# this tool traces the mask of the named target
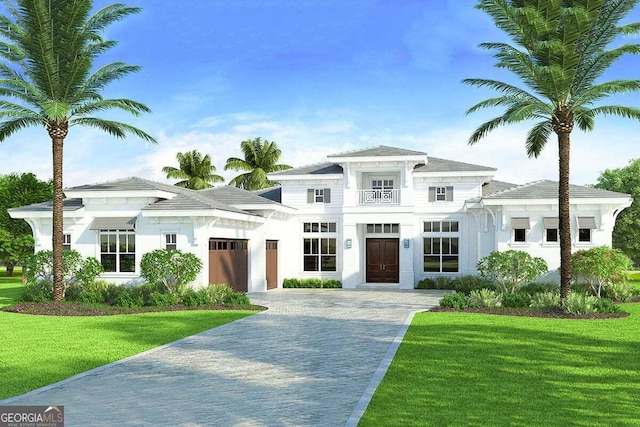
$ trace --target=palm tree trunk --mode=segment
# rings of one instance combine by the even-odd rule
[[[63,241],[63,144],[64,138],[53,136],[52,139],[53,161],[53,225],[52,239],[53,259],[53,295],[54,301],[61,301],[64,297],[63,268],[62,263]]]
[[[560,248],[560,286],[561,298],[563,301],[570,295],[571,281],[571,231],[570,208],[569,175],[570,176],[570,132],[558,132],[559,161],[559,192],[558,196],[559,206],[559,226]]]

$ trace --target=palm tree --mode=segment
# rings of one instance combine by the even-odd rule
[[[245,158],[243,159],[232,157],[228,159],[224,169],[238,170],[247,172],[239,175],[232,179],[229,184],[251,191],[271,187],[278,184],[267,179],[267,173],[290,169],[291,166],[284,164],[277,164],[281,154],[281,150],[277,146],[275,142],[263,141],[259,137],[252,140],[246,140],[241,142],[241,149]]]
[[[161,170],[171,179],[183,179],[178,182],[174,186],[196,190],[199,190],[212,187],[211,183],[224,182],[224,178],[214,173],[217,168],[211,164],[211,159],[209,155],[204,156],[196,150],[184,153],[177,153],[177,157],[179,168],[167,166]]]
[[[464,79],[464,83],[481,88],[489,88],[499,92],[499,96],[487,99],[469,108],[467,114],[489,107],[505,107],[504,113],[478,127],[468,140],[469,144],[475,144],[497,127],[532,120],[537,121],[529,131],[525,143],[527,155],[537,158],[554,132],[557,136],[559,155],[559,221],[561,272],[561,295],[564,300],[570,294],[571,268],[571,246],[569,192],[570,136],[575,124],[581,131],[592,131],[596,115],[611,115],[640,120],[640,109],[616,105],[593,105],[599,101],[614,94],[640,90],[640,80],[625,80],[599,81],[604,72],[624,54],[640,54],[640,45],[633,43],[610,48],[610,44],[621,35],[640,33],[640,23],[619,26],[619,22],[634,8],[639,0],[595,0],[591,1],[553,0],[481,0],[476,7],[492,17],[496,26],[507,34],[513,43],[481,43],[480,47],[493,51],[497,67],[510,71],[521,80],[521,87],[500,81],[488,79]]]
[[[130,99],[105,99],[100,95],[106,85],[141,68],[117,62],[94,69],[94,59],[114,46],[116,42],[102,39],[101,32],[109,25],[141,10],[118,4],[108,6],[91,15],[93,0],[4,0],[9,13],[0,16],[0,35],[4,39],[0,44],[0,56],[4,60],[0,65],[0,96],[9,99],[0,101],[0,142],[26,127],[39,126],[45,127],[52,141],[53,173],[53,227],[52,240],[53,252],[54,300],[63,299],[62,253],[63,209],[63,144],[71,126],[90,126],[119,138],[132,134],[150,142],[156,142],[150,135],[128,124],[96,117],[92,114],[112,109],[124,111],[135,116],[150,110],[144,105]]]

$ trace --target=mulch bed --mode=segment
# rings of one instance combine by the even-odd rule
[[[477,313],[498,315],[519,316],[526,317],[549,318],[578,319],[598,319],[621,318],[629,316],[628,312],[608,313],[596,313],[581,315],[568,314],[561,309],[545,310],[531,308],[527,307],[519,308],[502,307],[498,308],[468,308],[463,310],[459,310],[452,308],[436,307],[430,310],[433,312],[454,312]]]
[[[95,304],[87,304],[72,302],[53,302],[33,303],[29,302],[27,303],[21,303],[0,309],[4,311],[24,314],[62,316],[99,316],[129,314],[133,314],[151,312],[162,312],[192,310],[266,310],[266,307],[255,305],[247,305],[243,306],[235,305],[213,305],[188,307],[183,305],[164,307],[150,307],[130,308]]]

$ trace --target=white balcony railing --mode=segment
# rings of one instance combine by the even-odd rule
[[[391,205],[400,203],[400,189],[393,189],[391,190],[358,190],[359,204],[362,205],[375,205],[384,204]]]

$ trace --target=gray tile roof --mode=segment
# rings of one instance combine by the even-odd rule
[[[520,185],[495,180],[493,180],[487,183],[482,186],[482,195],[485,196],[514,187],[518,187]]]
[[[483,172],[492,172],[498,170],[495,168],[477,165],[433,157],[429,156],[428,161],[426,165],[419,165],[413,170],[416,172],[474,172],[478,171]]]
[[[225,203],[220,202],[204,194],[198,194],[198,191],[190,190],[170,199],[162,200],[145,207],[141,210],[146,211],[169,210],[207,210],[214,209],[232,212],[248,214],[248,212],[235,208]]]
[[[148,180],[137,177],[129,177],[116,180],[100,183],[83,185],[74,187],[67,188],[66,190],[86,191],[144,191],[157,190],[170,192],[178,194],[186,190],[182,188],[171,185]]]
[[[343,169],[341,166],[334,163],[327,163],[323,163],[305,166],[272,173],[269,175],[276,177],[275,180],[277,180],[277,176],[296,175],[315,175],[338,174],[343,174]]]
[[[12,208],[8,209],[8,211],[35,212],[39,212],[52,211],[53,207],[53,201],[48,201],[29,205],[20,207]],[[82,199],[78,198],[72,198],[68,199],[63,199],[63,211],[74,211],[79,209],[83,207]]]
[[[415,156],[426,155],[426,153],[418,151],[411,150],[381,145],[378,146],[335,154],[327,156],[328,158],[337,157],[373,157],[396,156]]]
[[[547,180],[541,180],[502,190],[483,196],[483,199],[489,200],[510,199],[556,199],[558,196],[558,182]],[[611,191],[576,185],[570,185],[570,198],[614,198],[629,197],[630,195]]]
[[[273,200],[263,197],[259,194],[241,189],[233,186],[222,186],[198,191],[198,193],[216,200],[216,201],[230,205],[240,205],[259,204],[270,205],[274,203]]]

